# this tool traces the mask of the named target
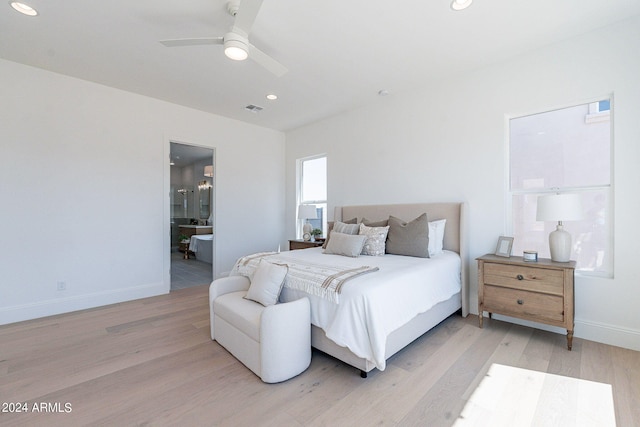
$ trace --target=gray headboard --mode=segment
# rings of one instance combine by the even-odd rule
[[[375,205],[343,206],[335,209],[335,220],[347,220],[355,217],[360,221],[364,218],[373,221],[388,219],[390,214],[406,221],[411,220],[426,212],[429,221],[443,219],[447,220],[445,229],[444,248],[448,250],[457,252],[461,255],[462,267],[461,277],[462,283],[462,312],[465,317],[469,312],[468,295],[469,289],[467,271],[467,253],[466,246],[467,238],[466,223],[467,207],[465,202],[445,202],[441,203],[425,203],[403,204]]]

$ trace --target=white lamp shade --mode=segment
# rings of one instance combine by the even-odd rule
[[[553,194],[549,195],[539,196],[537,200],[537,212],[536,219],[539,221],[572,221],[581,220],[583,212],[580,195],[576,194]]]
[[[298,219],[317,219],[317,215],[316,206],[314,205],[299,205],[298,212]]]
[[[208,165],[204,167],[204,176],[207,177],[213,177],[213,165]]]

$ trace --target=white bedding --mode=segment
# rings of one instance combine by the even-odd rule
[[[312,324],[323,329],[327,337],[340,346],[347,347],[356,355],[372,362],[380,371],[385,369],[385,349],[387,336],[392,332],[419,314],[425,312],[438,303],[446,300],[461,291],[460,271],[461,267],[460,257],[456,252],[447,251],[432,258],[420,258],[391,255],[351,258],[337,255],[323,254],[321,247],[286,252],[286,257],[296,257],[303,261],[328,263],[354,267],[366,265],[379,267],[379,271],[350,280],[341,290],[339,305],[329,300],[285,287],[282,292],[280,300],[284,302],[292,301],[304,296],[309,298],[311,305],[311,320]]]

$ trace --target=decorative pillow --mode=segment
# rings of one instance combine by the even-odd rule
[[[333,231],[340,233],[346,234],[355,235],[359,233],[359,224],[355,223],[349,224],[338,221],[337,220],[334,224]]]
[[[367,237],[362,250],[362,255],[381,256],[385,254],[385,246],[387,235],[389,230],[389,226],[379,227],[370,227],[361,223],[360,226],[359,235],[363,235]]]
[[[249,289],[244,298],[257,302],[265,306],[268,306],[276,304],[283,286],[285,278],[288,272],[288,268],[286,265],[274,264],[262,259],[253,275]]]
[[[324,251],[325,254],[334,254],[352,257],[358,257],[361,253],[367,237],[366,235],[355,235],[340,233],[334,230],[330,234],[330,238],[326,248]]]
[[[377,221],[371,221],[366,218],[363,218],[361,222],[367,226],[372,227],[384,227],[388,225],[388,219]]]
[[[407,223],[400,219],[393,216],[389,216],[389,229],[386,247],[386,252],[392,254],[428,258],[429,256],[429,228],[426,212],[415,219]]]
[[[343,222],[339,221],[332,222],[328,222],[328,230],[327,237],[322,247],[324,249],[326,248],[330,237],[331,231],[334,229],[335,225],[339,223],[344,224],[357,224],[357,218],[353,218],[351,219]],[[355,233],[346,233],[349,234],[357,234],[357,230]]]
[[[446,218],[441,220],[431,221],[429,223],[429,253],[430,257],[439,254],[443,252],[443,242],[446,222]]]

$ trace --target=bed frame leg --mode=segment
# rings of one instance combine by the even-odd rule
[[[368,375],[368,373],[362,370],[360,370],[360,374],[361,378],[366,379]]]

